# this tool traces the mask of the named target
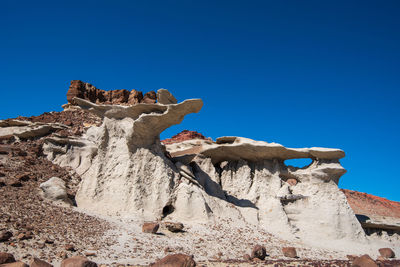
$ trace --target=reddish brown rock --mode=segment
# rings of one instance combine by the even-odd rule
[[[159,224],[154,222],[145,222],[142,226],[142,232],[147,233],[151,233],[155,234],[158,230],[159,228]]]
[[[13,235],[12,232],[8,231],[4,231],[0,232],[0,242],[4,242],[9,240]]]
[[[61,267],[97,267],[97,264],[84,257],[80,256],[74,256],[63,260],[61,263]]]
[[[7,263],[1,265],[1,267],[29,267],[28,265],[20,261],[17,262]]]
[[[182,223],[169,222],[165,222],[164,224],[167,229],[172,232],[181,232],[183,230],[184,226]]]
[[[282,250],[283,255],[286,257],[292,258],[296,258],[297,257],[297,253],[295,248],[293,247],[283,247]]]
[[[193,256],[189,256],[184,254],[172,254],[163,258],[150,266],[157,267],[192,267],[196,266],[196,262],[194,261]]]
[[[0,253],[0,264],[10,263],[15,262],[15,259],[13,255],[9,253],[1,252]]]
[[[297,180],[293,178],[290,178],[286,181],[289,185],[294,186],[299,182]]]
[[[207,138],[200,133],[199,133],[195,131],[183,130],[183,131],[175,135],[170,138],[163,140],[162,141],[163,144],[169,144],[178,143],[183,141],[195,139],[208,140],[212,141],[212,139],[211,138]]]
[[[75,104],[73,100],[74,97],[78,97],[83,99],[88,100],[94,103],[103,104],[123,104],[127,105],[130,104],[135,104],[143,102],[146,103],[156,103],[156,95],[154,91],[150,91],[143,96],[142,92],[134,90],[130,91],[124,89],[107,91],[99,89],[92,85],[88,83],[83,82],[79,80],[73,80],[67,93],[67,99],[70,104]]]
[[[252,259],[257,258],[261,260],[264,260],[266,256],[266,251],[265,247],[260,245],[256,245],[253,249],[251,253],[251,257]]]
[[[395,255],[394,251],[390,248],[380,248],[379,251],[380,255],[385,258],[394,258],[395,256]]]
[[[133,89],[130,93],[128,99],[128,104],[130,104],[131,105],[140,103],[143,99],[143,95],[141,91],[137,91]]]
[[[30,231],[26,231],[28,232],[21,233],[17,235],[17,239],[19,240],[23,240],[32,239],[32,233]]]
[[[144,96],[142,101],[140,102],[143,103],[149,104],[156,103],[157,97],[155,92],[154,91],[151,91],[147,92]]]
[[[54,266],[50,264],[45,261],[39,259],[35,257],[31,259],[30,264],[29,262],[30,267],[52,267]]]
[[[358,257],[353,261],[352,266],[355,267],[378,267],[378,266],[375,262],[369,255],[366,254],[359,257]]]

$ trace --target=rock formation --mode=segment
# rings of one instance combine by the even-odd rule
[[[153,91],[148,92],[143,97],[143,93],[134,89],[130,91],[124,89],[118,90],[113,90],[107,91],[99,89],[88,83],[83,82],[79,80],[73,80],[67,93],[67,98],[68,102],[74,105],[76,104],[73,99],[76,97],[90,101],[94,103],[109,104],[131,105],[141,103],[155,103],[157,99],[156,93]],[[164,99],[168,99],[168,96],[164,97],[165,93],[160,92]]]
[[[198,99],[189,100],[176,104],[173,96],[163,88],[157,94],[163,103],[155,103],[149,100],[129,106],[117,105],[100,105],[76,97],[69,100],[104,119],[100,127],[91,127],[82,138],[60,137],[47,138],[44,147],[44,152],[50,160],[63,166],[72,166],[83,179],[76,196],[78,207],[107,215],[140,216],[147,220],[166,218],[179,221],[211,222],[216,220],[229,219],[243,225],[250,224],[259,225],[270,232],[288,237],[298,237],[304,240],[314,241],[323,238],[327,240],[348,239],[354,240],[364,238],[364,234],[344,196],[337,186],[339,179],[345,172],[338,160],[346,155],[339,149],[316,148],[288,148],[276,143],[270,143],[237,137],[220,137],[215,142],[203,138],[176,143],[166,142],[166,148],[160,143],[159,134],[168,127],[181,122],[184,116],[189,113],[197,112],[201,109],[202,101]],[[314,161],[308,167],[298,168],[284,165],[285,159],[310,158]],[[155,99],[150,93],[147,99]]]
[[[173,191],[179,178],[178,170],[172,162],[167,159],[166,153],[159,140],[159,134],[172,125],[180,123],[186,114],[197,112],[202,108],[202,101],[198,99],[187,100],[178,104],[140,103],[132,106],[110,105],[98,105],[82,99],[74,98],[73,102],[103,118],[102,126],[90,128],[82,138],[47,138],[44,150],[50,160],[58,163],[62,166],[72,166],[83,179],[76,196],[78,207],[107,214],[140,215],[147,219],[156,219],[162,217],[164,207],[168,206],[174,197]]]

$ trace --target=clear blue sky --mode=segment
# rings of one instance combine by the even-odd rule
[[[213,138],[226,135],[236,135],[296,147],[318,146],[340,148],[346,152],[346,158],[341,161],[348,172],[342,178],[340,186],[400,201],[399,180],[400,51],[400,1],[151,1],[5,1],[0,2],[1,57],[0,62],[0,118],[37,115],[47,111],[60,111],[65,101],[70,80],[79,79],[91,83],[100,89],[137,89],[145,91],[168,88],[180,101],[189,98],[202,98],[205,105],[199,114],[189,115],[181,125],[175,126],[163,133],[162,138],[168,137],[184,129],[196,130]]]

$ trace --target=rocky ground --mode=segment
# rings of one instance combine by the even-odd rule
[[[80,179],[72,170],[58,166],[47,160],[42,153],[43,138],[36,138],[28,140],[16,140],[11,136],[1,139],[0,151],[0,234],[11,233],[8,238],[3,238],[0,244],[0,252],[11,252],[16,259],[28,263],[31,257],[36,257],[56,265],[66,258],[76,255],[82,255],[97,263],[114,266],[121,265],[147,265],[169,254],[182,253],[194,256],[194,260],[201,266],[248,266],[252,265],[273,266],[350,266],[351,262],[347,257],[346,252],[341,250],[333,251],[309,247],[296,240],[286,241],[257,228],[237,228],[234,222],[227,221],[212,225],[185,225],[184,230],[176,233],[169,231],[162,222],[156,234],[142,232],[143,220],[128,218],[113,219],[96,216],[75,207],[67,207],[55,205],[42,197],[39,185],[54,176],[59,177],[65,181],[70,199],[73,201]],[[97,117],[82,110],[66,110],[68,111],[47,113],[36,117],[21,117],[17,119],[35,122],[66,124],[67,128],[54,131],[48,135],[81,135],[87,127],[101,123]],[[371,203],[378,203],[380,210],[394,214],[393,210],[400,212],[399,204],[380,200],[371,202],[367,205],[362,201],[358,204],[358,192],[345,191],[351,206],[371,210],[377,209]],[[243,259],[244,254],[250,254],[253,247],[259,244],[266,248],[267,257],[263,260]],[[282,247],[295,247],[298,257],[294,259],[285,257],[282,252]],[[377,262],[381,266],[400,266],[400,260],[386,260]],[[188,131],[169,140],[182,139],[201,136]]]

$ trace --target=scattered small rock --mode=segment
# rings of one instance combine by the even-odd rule
[[[286,257],[292,258],[296,258],[297,257],[297,253],[295,248],[293,247],[283,247],[282,250],[283,255]]]
[[[68,244],[64,246],[65,250],[74,252],[75,251],[76,251],[74,246],[72,244]]]
[[[390,248],[380,248],[379,251],[380,255],[385,258],[394,258],[395,256],[395,255],[394,251]]]
[[[180,254],[172,254],[165,257],[155,263],[150,265],[150,266],[157,267],[194,267],[196,266],[196,262],[194,261],[193,256],[182,254],[178,253]]]
[[[0,252],[0,264],[10,263],[15,262],[15,259],[13,255],[9,253],[4,252]]]
[[[0,232],[0,242],[4,242],[9,240],[13,235],[12,232],[8,231],[4,231]]]
[[[171,232],[181,232],[183,230],[184,226],[183,224],[178,222],[179,223],[171,222],[165,222],[164,224],[167,229]]]
[[[290,185],[293,186],[297,185],[298,181],[297,180],[293,178],[289,178],[286,182]]]
[[[347,260],[353,261],[359,256],[356,255],[347,255],[345,256],[349,259]]]
[[[17,239],[19,240],[23,240],[32,239],[32,234],[29,230],[28,232],[21,233],[17,235]]]
[[[265,247],[260,245],[256,245],[253,249],[251,253],[251,258],[253,259],[257,258],[263,260],[265,259],[266,255],[266,251]]]
[[[142,232],[147,233],[151,233],[155,234],[158,230],[159,228],[159,224],[154,222],[145,222],[142,227]]]

